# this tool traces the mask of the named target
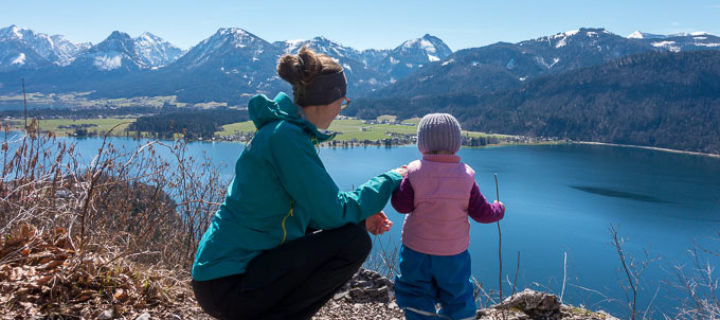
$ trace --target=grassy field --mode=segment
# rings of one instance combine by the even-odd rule
[[[27,97],[28,109],[32,109],[36,105],[64,105],[76,107],[93,107],[110,105],[115,107],[146,106],[161,107],[167,103],[176,105],[180,107],[188,105],[188,103],[184,103],[178,102],[176,96],[143,96],[128,98],[111,98],[105,99],[101,98],[91,99],[88,98],[91,92],[79,92],[59,94],[52,93],[46,94],[34,92],[35,93],[27,93]],[[10,103],[23,104],[23,94],[18,95],[0,95],[0,103]],[[210,107],[227,105],[224,103],[211,103],[197,104],[198,107]]]
[[[346,119],[333,121],[329,129],[330,130],[338,133],[335,139],[339,141],[361,140],[380,140],[390,138],[393,133],[403,135],[414,135],[417,131],[417,125],[419,118],[404,120],[401,124],[367,124],[362,120],[350,120]],[[255,132],[255,128],[251,121],[223,125],[223,131],[216,132],[217,135],[224,137],[241,133]],[[467,131],[463,131],[463,135],[467,135],[471,137],[486,137],[490,136],[507,137],[503,135],[489,135],[481,132]]]
[[[222,126],[223,130],[214,133],[222,137],[233,135],[240,133],[246,133],[255,131],[255,127],[252,121],[246,121],[244,122],[234,123]]]
[[[334,140],[341,141],[381,140],[391,138],[393,134],[402,135],[415,135],[417,131],[417,125],[419,118],[404,120],[401,124],[380,123],[376,124],[367,124],[362,120],[348,119],[334,120],[329,130],[339,133]],[[40,120],[40,128],[44,131],[48,130],[53,131],[60,135],[68,135],[75,132],[75,128],[68,128],[72,125],[92,124],[96,126],[84,127],[88,132],[103,133],[117,125],[112,134],[116,136],[125,136],[124,130],[136,119],[132,118],[106,118],[104,119],[56,119]],[[222,131],[217,131],[216,135],[224,137],[255,132],[255,127],[251,121],[246,121],[224,125]],[[463,135],[474,137],[488,137],[492,136],[500,138],[511,136],[469,131],[463,131]],[[22,128],[22,121],[14,121],[14,128]],[[388,117],[383,120],[390,120]]]
[[[136,119],[120,118],[107,118],[103,119],[80,119],[76,120],[68,119],[56,119],[40,120],[39,123],[40,128],[43,132],[47,130],[56,132],[59,135],[67,135],[76,131],[72,128],[59,128],[62,126],[67,127],[71,125],[93,124],[97,126],[85,127],[89,132],[103,133],[108,131],[115,126],[118,125],[113,131],[113,135],[124,135],[124,130]],[[23,124],[22,122],[16,122],[21,128]]]

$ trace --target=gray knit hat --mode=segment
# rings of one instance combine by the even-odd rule
[[[423,153],[439,151],[445,151],[455,153],[460,150],[461,142],[461,128],[459,122],[452,115],[445,113],[432,113],[424,116],[421,120],[418,126],[417,137],[417,145],[420,152]]]

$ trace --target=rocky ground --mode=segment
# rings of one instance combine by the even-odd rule
[[[350,282],[327,303],[313,319],[319,320],[332,319],[404,319],[404,312],[398,308],[393,296],[393,282],[370,270],[361,269]],[[505,299],[502,309],[499,305],[479,310],[476,318],[482,320],[619,320],[603,311],[594,312],[581,308],[561,304],[555,295],[540,292],[529,289],[525,290]]]
[[[127,319],[138,320],[161,319],[210,319],[198,306],[190,287],[188,272],[140,265],[119,256],[114,257],[90,252],[79,252],[75,250],[65,230],[61,228],[39,231],[26,224],[1,241],[0,252],[0,319]],[[319,312],[313,319],[404,319],[404,314],[394,301],[392,281],[370,270],[361,269]],[[517,320],[540,319],[546,320],[617,319],[603,312],[595,312],[560,304],[554,295],[527,289],[506,299],[503,304],[504,308],[496,306],[478,311],[477,319],[492,320]]]

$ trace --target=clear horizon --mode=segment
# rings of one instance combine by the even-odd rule
[[[617,35],[626,36],[635,31],[657,34],[705,32],[720,36],[720,0],[664,1],[638,1],[630,3],[613,0],[600,3],[587,1],[555,1],[548,3],[529,1],[497,1],[480,3],[468,0],[445,2],[398,0],[390,3],[374,0],[360,3],[350,2],[316,1],[309,3],[284,1],[260,2],[209,0],[200,5],[189,1],[156,1],[145,3],[136,0],[114,3],[79,1],[48,3],[37,0],[21,2],[4,1],[0,15],[0,29],[13,25],[52,35],[59,34],[74,42],[99,43],[116,30],[136,37],[145,32],[150,32],[185,50],[214,34],[220,28],[239,27],[270,42],[300,39],[306,40],[318,36],[323,36],[333,41],[358,50],[371,49],[392,49],[408,40],[421,37],[427,33],[442,39],[453,51],[488,45],[499,41],[518,42],[586,27],[591,28],[603,28]]]

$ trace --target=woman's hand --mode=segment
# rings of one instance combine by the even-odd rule
[[[378,235],[382,234],[390,229],[393,224],[393,222],[388,219],[383,210],[369,217],[365,220],[365,224],[367,231],[374,235]]]
[[[402,165],[402,166],[392,170],[396,172],[399,174],[404,178],[407,176],[408,169],[407,171],[407,165]]]

